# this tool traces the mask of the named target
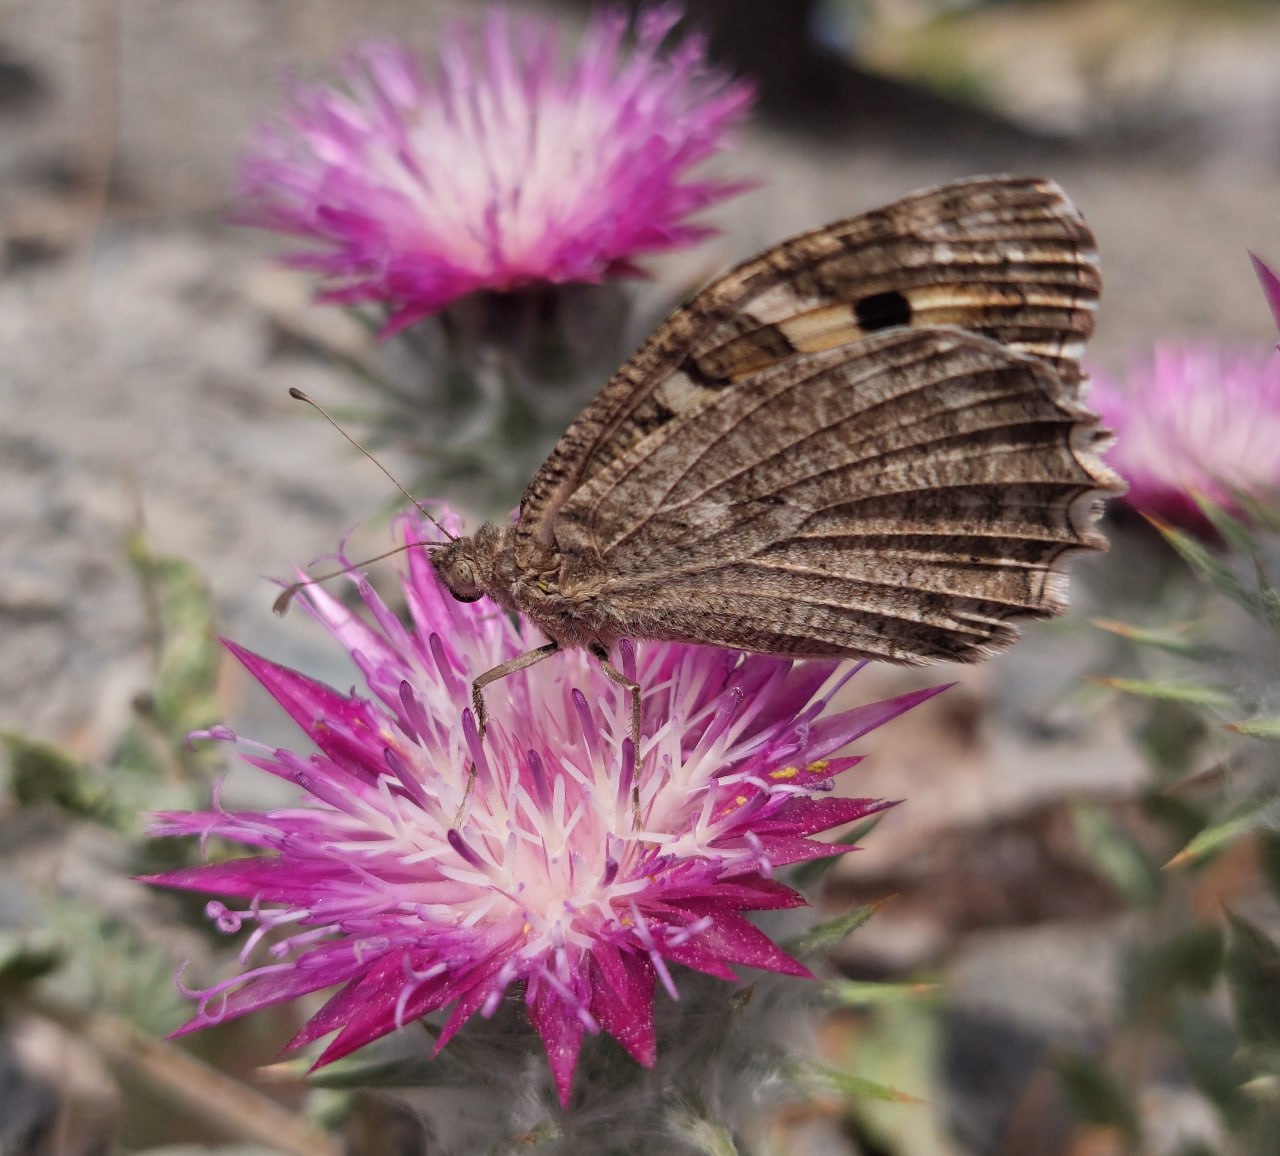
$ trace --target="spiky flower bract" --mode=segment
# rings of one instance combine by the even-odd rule
[[[283,115],[262,126],[243,160],[240,198],[244,222],[304,238],[312,249],[287,258],[293,265],[318,271],[327,279],[324,301],[384,303],[390,311],[387,330],[398,330],[479,289],[504,291],[539,283],[591,282],[636,272],[635,257],[691,244],[715,230],[689,221],[691,214],[747,186],[689,177],[690,169],[725,147],[726,132],[745,116],[753,88],[706,64],[704,39],[693,35],[663,50],[680,8],[668,4],[639,14],[631,54],[620,48],[629,21],[619,10],[594,15],[576,57],[567,68],[558,61],[555,26],[494,10],[479,27],[454,27],[443,36],[433,77],[414,52],[393,42],[370,42],[352,52],[343,63],[345,90],[298,84]]]
[[[263,814],[214,810],[156,816],[156,834],[216,836],[257,848],[261,854],[153,877],[152,881],[241,901],[240,911],[212,902],[209,914],[228,932],[256,922],[244,955],[277,928],[268,961],[204,992],[187,1031],[336,985],[338,989],[290,1043],[297,1048],[337,1031],[317,1062],[328,1063],[427,1014],[449,1007],[437,1050],[474,1014],[491,1015],[510,986],[521,984],[528,1015],[544,1045],[562,1104],[567,1101],[584,1032],[607,1031],[643,1066],[655,1060],[654,1002],[657,983],[678,999],[673,963],[731,981],[733,964],[795,975],[809,974],[741,913],[803,905],[803,897],[773,877],[779,867],[849,849],[810,837],[880,810],[884,803],[832,794],[834,778],[860,761],[836,751],[936,692],[930,689],[844,711],[829,712],[830,699],[849,676],[837,663],[791,660],[673,644],[620,645],[618,658],[643,687],[642,767],[634,778],[629,699],[583,652],[565,652],[489,687],[490,725],[481,740],[469,706],[471,679],[542,641],[486,603],[459,604],[439,585],[424,550],[412,549],[403,585],[411,626],[404,625],[365,583],[360,588],[372,625],[318,588],[308,588],[304,605],[352,655],[369,693],[346,695],[231,644],[232,651],[307,733],[317,754],[251,747],[244,758],[305,792],[299,806]],[[404,520],[409,541],[428,540],[426,524]]]
[[[1107,457],[1110,464],[1130,485],[1123,500],[1133,507],[1190,529],[1203,530],[1208,526],[1194,499],[1197,495],[1234,509],[1236,492],[1262,497],[1280,487],[1280,357],[1268,349],[1227,349],[1211,341],[1189,342],[1168,341],[1156,344],[1152,358],[1134,364],[1122,386],[1096,374],[1090,399],[1116,434],[1116,444]]]

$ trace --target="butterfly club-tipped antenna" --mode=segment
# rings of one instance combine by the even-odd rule
[[[300,389],[291,386],[288,393],[292,398],[306,403],[319,412],[345,440],[373,463],[414,506],[420,514],[439,530],[450,542],[458,540],[440,521],[427,510],[419,500],[406,489],[374,455],[348,433],[327,410]],[[424,543],[408,542],[400,546],[363,560],[351,563],[336,570],[292,583],[282,591],[273,604],[273,613],[282,617],[287,611],[295,595],[302,589],[351,572],[370,563],[382,560]]]
[[[309,405],[320,413],[344,439],[375,465],[402,494],[414,505],[418,512],[441,531],[449,541],[457,541],[456,536],[450,533],[444,525],[427,510],[417,498],[406,489],[374,455],[348,433],[328,411],[303,391],[295,387],[290,387],[288,391],[290,396]]]

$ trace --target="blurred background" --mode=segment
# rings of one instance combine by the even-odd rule
[[[272,618],[273,577],[330,551],[345,533],[354,558],[386,548],[386,512],[396,497],[382,476],[285,391],[295,385],[333,408],[357,411],[369,398],[357,369],[391,356],[340,308],[311,304],[312,280],[271,262],[279,242],[229,222],[237,156],[251,127],[281,103],[289,75],[328,81],[343,50],[368,34],[390,34],[429,52],[444,22],[481,13],[483,4],[453,0],[0,0],[0,729],[59,746],[87,765],[111,756],[155,676],[156,616],[124,544],[140,531],[153,554],[184,559],[208,584],[219,633],[342,687],[352,680],[328,641],[302,617]],[[953,1155],[1236,1152],[1220,1110],[1173,1051],[1143,1052],[1131,1022],[1132,947],[1150,940],[1154,900],[1117,861],[1135,843],[1160,850],[1141,802],[1154,774],[1134,705],[1082,680],[1116,671],[1116,637],[1089,627],[1088,617],[1140,614],[1169,561],[1146,530],[1120,526],[1112,555],[1077,564],[1071,621],[1033,627],[1015,652],[971,671],[870,671],[851,688],[861,698],[959,678],[960,685],[858,747],[871,753],[851,789],[905,800],[827,880],[828,909],[897,896],[839,950],[835,963],[849,978],[940,983],[931,996],[833,1017],[822,1038],[830,1057],[923,1103],[808,1105],[787,1122],[783,1152]],[[706,215],[723,233],[697,248],[643,262],[653,280],[629,284],[636,342],[669,304],[731,263],[787,236],[962,175],[1015,170],[1059,180],[1097,232],[1105,287],[1091,363],[1116,373],[1165,335],[1269,346],[1277,336],[1246,252],[1280,262],[1280,4],[1254,0],[687,0],[688,21],[709,31],[713,58],[759,84],[755,118],[711,171],[761,185]],[[49,1017],[8,1015],[0,1055],[0,1152],[94,1153],[245,1139],[129,1091],[103,1050]],[[74,870],[84,845],[43,841],[30,811],[0,811],[0,929],[30,919],[22,897],[55,879],[89,902],[110,905],[101,873]],[[227,666],[214,679],[222,718],[266,742],[289,742],[292,728]],[[1255,847],[1187,883],[1186,911],[1254,901],[1259,869]],[[1116,1123],[1109,1088],[1080,1066],[1074,1092],[1064,1056],[1117,1058],[1146,1124],[1141,1143]],[[359,1151],[433,1151],[408,1116],[390,1133]],[[1171,743],[1201,772],[1223,755],[1197,731]],[[398,477],[417,477],[413,449],[385,439],[378,454]],[[508,2],[578,28],[586,4]],[[262,788],[233,777],[230,797]]]

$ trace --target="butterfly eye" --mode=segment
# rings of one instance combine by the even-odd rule
[[[476,601],[484,595],[484,590],[477,581],[474,569],[469,561],[463,558],[454,558],[448,565],[442,576],[447,587],[456,600],[467,603]]]

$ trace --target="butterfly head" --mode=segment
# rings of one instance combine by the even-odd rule
[[[431,561],[438,576],[454,598],[462,602],[473,602],[492,592],[494,585],[494,566],[502,541],[502,532],[491,524],[485,524],[472,536],[458,538],[430,549]]]

